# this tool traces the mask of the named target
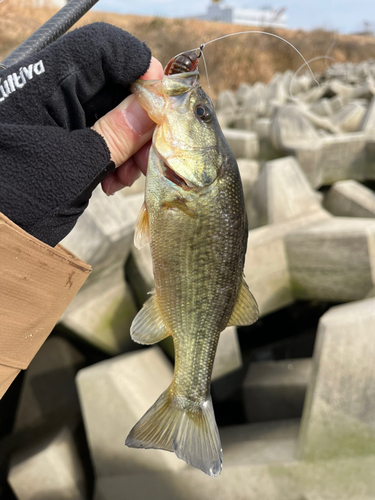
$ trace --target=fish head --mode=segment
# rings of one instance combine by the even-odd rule
[[[153,81],[138,80],[132,84],[132,91],[149,115],[157,124],[153,138],[153,150],[160,160],[164,176],[179,187],[185,189],[201,188],[211,185],[218,177],[222,164],[221,157],[226,148],[221,147],[226,143],[217,120],[213,104],[200,85],[198,71],[164,76],[163,80]]]

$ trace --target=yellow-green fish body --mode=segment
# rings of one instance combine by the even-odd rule
[[[221,472],[222,455],[219,435],[214,416],[210,395],[210,380],[219,334],[229,325],[252,324],[258,317],[257,306],[243,279],[243,270],[248,230],[241,182],[237,164],[217,121],[211,102],[200,86],[196,72],[165,77],[161,83],[152,84],[137,80],[132,90],[157,124],[150,154],[147,174],[145,203],[137,224],[135,241],[138,246],[150,242],[155,282],[155,291],[133,322],[131,333],[134,340],[146,344],[156,343],[170,334],[173,338],[175,349],[175,369],[172,384],[130,432],[126,444],[134,447],[157,448],[174,451],[179,458],[213,476]]]

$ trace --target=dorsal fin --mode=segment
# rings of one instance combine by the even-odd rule
[[[234,308],[231,316],[227,326],[240,326],[251,325],[258,319],[259,315],[259,311],[258,306],[246,283],[244,278],[243,278]]]

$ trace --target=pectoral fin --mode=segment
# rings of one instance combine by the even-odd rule
[[[191,218],[195,218],[195,213],[192,209],[188,207],[184,200],[182,198],[178,198],[170,202],[166,202],[161,206],[166,209],[179,210],[181,211]]]
[[[227,326],[239,326],[250,325],[256,321],[259,317],[259,313],[258,306],[246,283],[244,278],[243,278],[233,312]]]
[[[150,243],[150,236],[149,219],[147,209],[144,202],[143,203],[139,214],[136,221],[135,226],[134,243],[135,247],[139,249],[146,245]]]
[[[164,339],[170,334],[167,330],[162,320],[155,294],[149,299],[147,300],[133,321],[130,331],[131,337],[135,342],[148,345],[156,343]]]

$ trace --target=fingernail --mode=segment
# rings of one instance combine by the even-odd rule
[[[135,97],[123,111],[123,115],[129,127],[137,134],[141,136],[150,130],[155,124],[149,117],[146,111],[142,107],[136,99]]]

